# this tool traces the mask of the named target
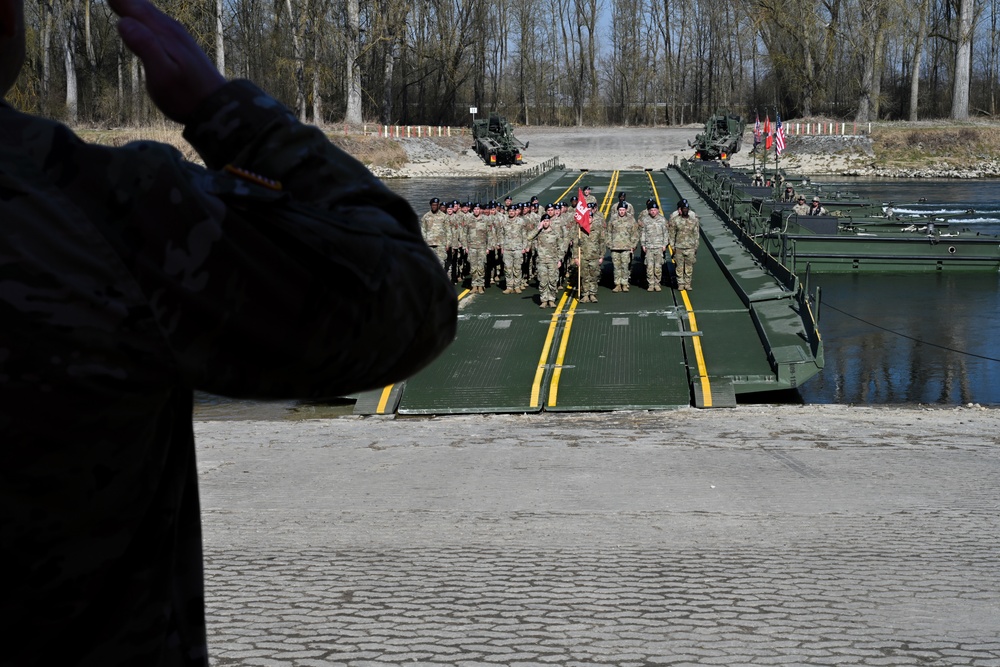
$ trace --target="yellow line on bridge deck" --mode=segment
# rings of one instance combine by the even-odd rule
[[[691,338],[703,395],[704,407],[712,407],[713,403],[710,382],[699,335]],[[679,290],[688,315],[691,333],[699,333],[695,314],[687,290]],[[663,208],[651,172],[646,171],[650,181],[655,199],[662,215]],[[671,264],[673,262],[673,248],[668,246]]]

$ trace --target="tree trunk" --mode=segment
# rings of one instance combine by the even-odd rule
[[[919,14],[918,25],[911,65],[910,97],[908,117],[910,121],[917,121],[918,113],[920,78],[921,63],[923,54],[929,0],[921,0],[918,9]]]
[[[347,100],[345,117],[346,123],[359,124],[363,123],[362,110],[361,71],[358,61],[360,54],[360,0],[346,0],[347,12],[346,76],[346,93]]]
[[[65,109],[66,119],[69,124],[76,124],[79,119],[79,100],[78,83],[76,69],[76,13],[77,7],[76,0],[68,0],[67,4],[62,6],[62,43],[64,54],[64,67],[66,79]]]
[[[954,71],[952,105],[950,117],[955,120],[967,120],[969,116],[970,76],[973,0],[960,0],[957,30],[957,46]]]
[[[224,0],[216,0],[215,13],[215,61],[216,67],[223,76],[226,76],[225,50],[224,35],[224,24],[223,20],[224,10]]]

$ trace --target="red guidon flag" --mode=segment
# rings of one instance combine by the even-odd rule
[[[764,135],[765,146],[765,150],[770,150],[771,146],[772,148],[773,139],[769,114],[766,118],[763,131]]]
[[[591,227],[591,214],[581,187],[579,188],[575,213],[575,219],[583,231],[589,235]]]

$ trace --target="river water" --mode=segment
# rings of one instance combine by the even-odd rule
[[[923,273],[919,274],[818,274],[811,277],[811,290],[820,286],[819,328],[824,342],[826,368],[796,391],[779,396],[765,395],[762,400],[828,404],[963,404],[1000,405],[1000,273]],[[1000,236],[1000,182],[992,180],[885,180],[832,178],[817,179],[828,193],[842,191],[893,204],[896,213],[933,213],[953,215],[950,226]],[[265,404],[198,395],[196,413],[208,418],[305,418],[350,413],[350,406],[317,406],[281,402]],[[487,178],[434,179],[394,179],[387,184],[409,200],[421,215],[431,197],[472,199],[497,182]]]

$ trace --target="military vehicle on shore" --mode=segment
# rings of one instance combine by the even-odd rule
[[[473,142],[473,149],[489,166],[498,166],[505,165],[509,166],[522,164],[522,156],[521,149],[528,149],[528,143],[523,143],[514,136],[513,129],[505,117],[494,112],[487,118],[473,120],[472,126]]]
[[[693,142],[689,140],[688,145],[695,149],[695,159],[707,160],[726,159],[740,150],[743,135],[745,128],[745,121],[739,116],[720,110],[706,121],[704,132],[698,134]]]

